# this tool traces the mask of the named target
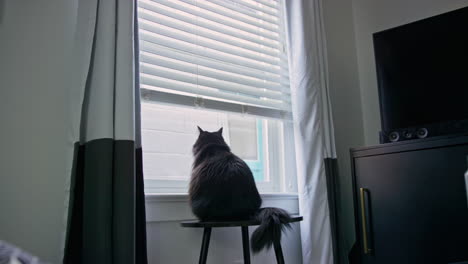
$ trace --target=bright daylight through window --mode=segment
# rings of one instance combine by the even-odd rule
[[[147,193],[186,193],[193,159],[191,149],[198,135],[197,125],[208,131],[215,131],[223,127],[223,136],[233,152],[245,161],[251,169],[260,192],[295,192],[294,152],[287,56],[285,52],[285,33],[283,23],[283,4],[281,0],[138,0],[138,15],[140,58],[140,84],[142,100],[142,134],[145,187]]]

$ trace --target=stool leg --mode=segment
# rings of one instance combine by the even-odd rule
[[[276,242],[274,242],[274,247],[276,258],[278,264],[283,264],[285,263],[284,260],[282,249],[280,241]]]
[[[202,245],[199,260],[199,264],[206,264],[208,251],[210,239],[211,232],[212,228],[210,227],[205,227],[202,241]]]
[[[241,227],[242,233],[243,250],[244,262],[246,264],[250,264],[250,248],[249,241],[248,226],[243,226]]]

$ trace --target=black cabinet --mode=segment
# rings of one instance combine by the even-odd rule
[[[351,149],[353,176],[353,191],[355,212],[357,244],[360,252],[361,263],[389,263],[393,264],[412,263],[454,263],[468,260],[468,204],[464,174],[467,170],[468,136],[454,136],[448,137],[378,145],[379,146]]]

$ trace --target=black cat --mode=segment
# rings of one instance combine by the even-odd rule
[[[269,248],[276,241],[280,241],[283,228],[289,226],[290,215],[285,211],[278,208],[260,208],[262,201],[256,186],[251,170],[245,162],[231,152],[230,148],[225,142],[222,136],[222,128],[215,132],[207,132],[198,127],[200,134],[193,147],[194,160],[189,190],[190,204],[193,212],[201,221],[212,221],[257,219],[261,223],[251,236],[252,251],[257,252],[265,247]]]

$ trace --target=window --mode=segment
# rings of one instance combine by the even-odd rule
[[[233,152],[246,161],[252,171],[261,192],[295,191],[294,176],[294,150],[291,141],[291,106],[289,86],[287,57],[284,51],[284,35],[282,7],[282,1],[262,0],[138,0],[138,15],[140,46],[140,73],[142,104],[142,138],[146,192],[161,193],[187,192],[192,160],[191,148],[198,135],[197,125],[208,131],[214,131],[223,126],[223,135]]]

